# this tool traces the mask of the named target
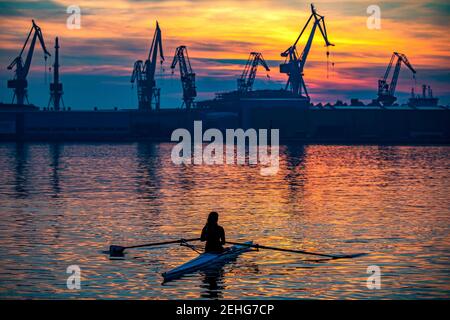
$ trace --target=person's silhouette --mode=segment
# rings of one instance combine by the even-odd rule
[[[205,252],[221,252],[224,250],[223,246],[225,243],[225,233],[224,228],[218,225],[218,220],[219,216],[217,212],[210,212],[208,217],[207,222],[202,230],[201,237],[201,241],[206,241]]]

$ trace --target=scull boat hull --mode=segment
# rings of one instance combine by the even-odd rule
[[[165,282],[172,279],[177,278],[185,274],[194,272],[209,266],[219,263],[223,263],[234,258],[243,253],[252,249],[251,247],[247,246],[238,245],[234,245],[221,253],[202,253],[197,257],[167,272],[162,273]],[[253,244],[252,240],[244,243],[247,244]]]

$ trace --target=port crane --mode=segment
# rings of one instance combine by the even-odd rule
[[[325,17],[320,15],[316,12],[315,7],[311,3],[311,14],[305,25],[293,45],[283,52],[282,51],[281,56],[286,58],[285,62],[280,65],[280,73],[284,73],[288,74],[288,80],[286,86],[286,90],[290,87],[292,92],[297,95],[302,95],[303,90],[308,100],[309,97],[303,76],[303,71],[312,43],[316,29],[319,28],[325,42],[325,47],[334,46],[334,44],[330,43],[328,39],[325,23]],[[308,40],[301,54],[298,54],[296,47],[301,37],[312,19],[314,21],[312,27]],[[327,50],[327,58],[329,54]]]
[[[60,111],[60,103],[61,101],[64,107],[64,102],[62,98],[63,92],[63,86],[61,82],[60,84],[59,77],[59,41],[57,36],[55,39],[55,54],[53,68],[53,83],[50,84],[50,99],[48,104],[48,108],[52,104],[55,111]]]
[[[159,51],[160,61],[162,65],[164,58],[162,44],[161,30],[160,30],[158,22],[156,22],[156,27],[151,46],[148,57],[144,62],[141,60],[137,60],[134,64],[131,80],[131,84],[137,83],[138,105],[139,110],[148,111],[152,110],[153,105],[157,111],[160,107],[160,88],[156,88],[155,73],[158,53]]]
[[[194,99],[197,95],[195,81],[195,74],[192,69],[186,46],[180,46],[176,48],[173,60],[171,65],[172,73],[174,73],[174,70],[177,64],[179,65],[180,75],[182,84],[183,92],[183,104],[186,108],[186,110],[190,110],[194,103]]]
[[[394,52],[391,57],[390,61],[384,76],[383,79],[378,80],[378,96],[377,101],[384,106],[390,106],[398,99],[394,96],[399,74],[401,67],[402,62],[410,69],[413,74],[413,77],[415,77],[416,71],[410,63],[405,55],[401,53]],[[397,59],[395,65],[395,66],[390,84],[387,81],[395,59]]]
[[[36,42],[38,38],[40,43],[42,50],[43,48],[45,63],[48,56],[52,55],[47,51],[41,29],[35,22],[36,21],[32,20],[32,26],[27,37],[25,42],[19,54],[11,63],[6,69],[11,70],[15,67],[15,74],[14,79],[8,80],[7,87],[13,89],[14,93],[12,103],[14,103],[15,97],[18,105],[24,105],[25,98],[29,104],[27,93],[28,82],[27,81],[27,76],[29,72]],[[25,61],[23,63],[22,55],[32,34],[33,34]]]
[[[256,76],[258,65],[262,65],[268,73],[270,70],[261,53],[257,52],[251,52],[244,68],[243,72],[241,76],[237,81],[238,91],[241,92],[247,92],[252,91],[253,84]]]

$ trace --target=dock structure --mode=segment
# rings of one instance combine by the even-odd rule
[[[355,107],[351,106],[329,107],[311,107],[307,108],[278,105],[276,102],[271,105],[254,101],[252,105],[245,103],[233,110],[206,110],[194,109],[189,112],[179,109],[164,109],[152,112],[133,110],[75,111],[41,111],[31,108],[9,109],[7,105],[0,105],[0,140],[7,141],[141,141],[145,140],[170,141],[172,132],[179,127],[192,130],[194,121],[202,121],[204,130],[214,128],[221,130],[242,128],[267,129],[280,129],[280,141],[294,141],[304,143],[319,143],[422,144],[450,144],[450,109],[442,107],[419,107],[399,106],[386,109],[374,106]]]

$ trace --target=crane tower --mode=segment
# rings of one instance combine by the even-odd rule
[[[60,109],[60,103],[61,101],[64,106],[64,103],[62,99],[63,91],[63,86],[61,82],[60,84],[59,77],[59,41],[57,36],[55,39],[55,54],[53,68],[53,83],[50,84],[50,96],[49,105],[52,104],[55,111],[59,111]]]
[[[161,31],[158,22],[156,22],[156,27],[151,46],[148,57],[145,61],[137,60],[134,64],[131,80],[131,84],[137,83],[138,105],[139,110],[144,111],[150,111],[153,107],[158,111],[160,107],[160,88],[156,87],[155,75],[158,53],[159,53],[161,65],[164,60]]]
[[[29,104],[27,93],[28,82],[27,81],[27,76],[29,72],[36,42],[38,38],[44,53],[44,58],[46,62],[48,56],[52,55],[47,51],[41,29],[35,22],[36,21],[32,20],[32,25],[31,29],[21,50],[19,54],[11,63],[7,68],[9,71],[15,67],[15,74],[14,79],[8,80],[7,87],[13,89],[14,93],[13,98],[13,104],[16,97],[17,105],[24,105],[25,98]],[[25,61],[23,63],[22,55],[32,34],[33,34]]]
[[[318,27],[325,42],[325,47],[334,46],[334,44],[330,43],[328,39],[324,16],[319,15],[311,3],[311,14],[305,25],[293,45],[283,52],[281,56],[286,58],[285,62],[280,65],[280,73],[284,73],[288,74],[288,80],[286,86],[286,91],[289,87],[293,93],[301,96],[303,90],[307,98],[309,97],[303,77],[303,71],[312,43],[316,30]],[[300,39],[312,19],[314,21],[308,40],[301,54],[298,54],[296,47]]]
[[[195,74],[192,69],[186,46],[180,46],[176,48],[174,57],[171,67],[173,73],[177,64],[179,65],[180,75],[182,84],[183,92],[183,104],[187,110],[190,110],[194,103],[194,99],[197,95],[195,81]]]
[[[248,59],[241,76],[237,81],[238,89],[239,92],[247,92],[252,91],[253,84],[255,79],[258,66],[260,63],[264,67],[266,71],[270,71],[270,69],[263,58],[262,53],[256,52],[251,52]]]
[[[398,99],[394,96],[395,92],[399,74],[401,67],[402,62],[410,69],[413,74],[413,77],[415,77],[416,72],[405,55],[401,53],[394,52],[391,57],[390,61],[384,76],[383,79],[378,80],[378,94],[377,101],[385,106],[390,106]],[[387,81],[395,59],[397,59],[393,73],[392,78],[390,84]]]

